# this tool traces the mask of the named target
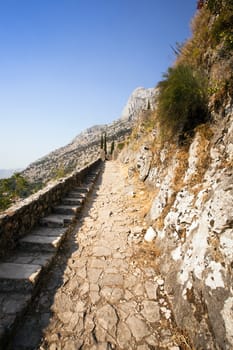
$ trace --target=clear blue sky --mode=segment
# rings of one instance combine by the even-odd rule
[[[148,88],[155,86],[174,59],[171,47],[177,42],[182,42],[190,36],[190,21],[196,10],[196,0],[28,0],[0,0],[0,162],[0,168],[23,168],[33,161],[53,150],[70,142],[79,132],[92,125],[108,123],[118,118],[129,96],[134,89],[140,86]]]

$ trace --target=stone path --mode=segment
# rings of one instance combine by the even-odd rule
[[[132,350],[136,349],[141,350],[166,349],[173,350],[185,349],[177,345],[176,328],[172,321],[172,314],[164,290],[164,281],[159,272],[159,268],[156,264],[156,257],[159,253],[153,244],[143,242],[146,225],[141,214],[144,203],[140,198],[146,195],[142,190],[134,188],[124,174],[124,169],[116,162],[107,162],[103,174],[88,206],[83,214],[73,236],[64,248],[51,271],[42,293],[38,296],[32,309],[25,318],[25,323],[21,326],[11,344],[11,349],[70,350],[104,350],[117,349]],[[43,336],[40,340],[40,345],[34,346],[40,336],[43,328]],[[41,329],[37,331],[39,322]]]
[[[7,252],[2,258],[0,262],[0,350],[6,350],[7,345],[12,337],[18,324],[20,324],[20,329],[25,312],[31,306],[32,302],[40,289],[40,287],[50,268],[57,259],[59,250],[62,244],[74,229],[77,217],[82,209],[84,203],[89,196],[101,170],[100,166],[93,168],[92,166],[81,183],[74,183],[70,191],[61,198],[60,205],[55,205],[47,215],[39,219],[37,225],[25,236],[18,240],[16,248]],[[25,341],[27,341],[27,348],[30,349],[34,348],[35,340],[42,338],[38,331],[44,328],[44,317],[46,313],[42,312],[40,321],[35,328],[37,330],[30,333],[34,339],[32,343],[29,336],[21,336],[22,344],[16,340],[14,348],[25,349]],[[50,292],[51,297],[58,286],[56,277],[56,282],[53,293]],[[13,349],[10,345],[9,349]],[[33,319],[30,314],[31,320]]]
[[[73,253],[68,262],[68,266],[64,273],[64,284],[56,294],[52,309],[54,313],[46,332],[40,349],[124,349],[138,349],[143,350],[161,347],[175,349],[170,326],[171,314],[163,290],[163,280],[154,269],[138,262],[136,256],[138,245],[142,245],[141,240],[144,231],[143,220],[138,214],[142,206],[133,195],[132,190],[126,182],[119,165],[115,162],[107,162],[101,185],[88,216],[83,219],[82,227],[77,233],[77,240],[79,244],[79,250]]]

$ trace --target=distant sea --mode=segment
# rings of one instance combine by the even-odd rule
[[[15,172],[19,172],[23,169],[0,169],[0,179],[7,178],[11,177]]]

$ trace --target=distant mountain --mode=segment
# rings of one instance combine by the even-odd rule
[[[122,142],[131,132],[136,119],[140,112],[146,109],[154,109],[155,105],[157,90],[152,88],[150,89],[138,88],[132,94],[120,118],[112,123],[107,125],[97,125],[87,129],[76,136],[69,144],[54,151],[33,163],[28,166],[22,173],[29,181],[36,182],[42,182],[44,183],[64,173],[65,174],[74,170],[78,170],[87,164],[95,160],[101,153],[100,145],[101,143],[101,135],[106,132],[108,150],[110,151],[112,141],[118,142]]]
[[[19,172],[23,169],[0,169],[0,179],[8,178],[11,177],[14,173]]]
[[[134,120],[137,119],[138,115],[144,110],[150,109],[154,110],[156,108],[158,92],[158,88],[150,88],[146,89],[142,87],[138,87],[140,88],[135,89],[128,99],[127,103],[122,112],[122,114],[121,118],[124,119],[130,119]]]
[[[127,120],[120,120],[107,125],[99,125],[87,129],[75,137],[71,143],[52,152],[44,157],[29,165],[22,173],[30,182],[42,182],[44,183],[64,173],[64,174],[80,169],[89,163],[97,159],[101,152],[100,146],[101,144],[101,135],[106,132],[108,149],[110,152],[111,142],[113,141],[120,142],[124,140],[126,136],[130,134],[132,129],[132,123]]]

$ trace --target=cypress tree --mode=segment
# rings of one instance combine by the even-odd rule
[[[115,146],[115,145],[114,141],[112,141],[111,146],[111,154],[112,156]]]
[[[101,133],[101,144],[100,148],[103,149],[104,143],[103,133],[102,135]]]
[[[106,131],[104,134],[104,150],[106,156],[107,153],[107,140]]]

